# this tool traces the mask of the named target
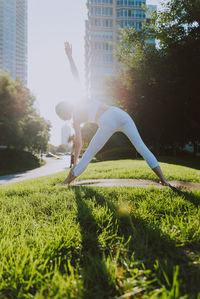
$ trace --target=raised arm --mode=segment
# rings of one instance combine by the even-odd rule
[[[79,81],[79,74],[76,66],[72,56],[72,44],[71,46],[67,40],[64,44],[65,48],[65,52],[67,56],[69,61],[72,74],[73,75],[75,79]]]

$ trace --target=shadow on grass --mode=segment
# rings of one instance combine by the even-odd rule
[[[174,240],[170,239],[169,235],[165,235],[157,226],[151,227],[149,223],[140,217],[128,214],[128,216],[119,214],[118,206],[109,200],[105,199],[103,195],[98,190],[98,188],[91,188],[83,186],[81,189],[87,199],[91,199],[95,197],[96,203],[102,206],[107,206],[109,210],[113,213],[113,226],[117,219],[119,225],[118,236],[123,237],[125,242],[132,236],[132,240],[129,243],[129,259],[134,252],[134,256],[135,260],[143,261],[146,267],[156,274],[160,281],[169,290],[169,286],[165,278],[163,273],[165,273],[172,285],[173,279],[173,272],[177,264],[179,267],[179,283],[181,279],[180,289],[182,293],[179,295],[189,294],[189,298],[196,298],[199,291],[200,279],[200,270],[199,265],[194,264],[190,254],[187,252],[189,248],[177,246]],[[77,204],[79,212],[79,220],[82,227],[83,244],[85,253],[86,264],[91,261],[87,253],[95,259],[99,260],[100,270],[102,274],[100,276],[104,275],[104,268],[101,260],[99,259],[100,253],[97,242],[97,232],[95,227],[95,223],[90,211],[87,206],[80,198],[79,193],[80,189],[75,186],[75,191],[77,194]],[[87,278],[90,272],[94,278],[90,281],[91,285],[96,279],[92,269],[89,267],[85,274]],[[94,234],[92,243],[88,243],[88,233]],[[86,223],[83,219],[85,213],[88,213],[87,219]],[[155,268],[155,261],[158,260],[159,266],[156,270]],[[86,288],[90,286],[90,284],[86,283]],[[96,246],[96,252],[93,251]],[[110,286],[105,283],[108,288]]]
[[[164,163],[177,165],[187,167],[198,170],[200,170],[200,157],[194,157],[186,155],[181,155],[179,156],[159,156],[157,157],[159,162],[163,162]],[[141,156],[140,158],[138,153],[138,158],[135,158],[134,155],[130,156],[123,157],[121,158],[117,157],[114,159],[110,158],[104,159],[97,159],[91,162],[93,163],[100,162],[104,162],[116,160],[127,160],[131,159],[140,161],[144,161],[144,160]]]
[[[191,168],[198,170],[200,170],[200,159],[199,157],[193,158],[195,157],[186,156],[182,155],[184,156],[174,156],[176,157],[170,156],[159,156],[158,158],[159,162],[161,162],[171,164],[178,165]]]
[[[183,198],[191,203],[196,207],[198,208],[200,205],[200,200],[199,196],[191,192],[187,191],[185,191],[181,190],[178,194],[179,195],[183,197]]]
[[[171,189],[174,193],[175,194],[182,197],[186,200],[188,201],[197,207],[200,206],[200,200],[199,195],[197,195],[189,191],[182,190],[182,188],[178,187],[176,187],[170,186]]]
[[[82,255],[81,260],[83,281],[84,285],[84,299],[93,298],[98,299],[103,298],[107,299],[116,295],[116,291],[115,286],[105,264],[104,257],[99,247],[98,240],[98,229],[97,224],[92,214],[91,209],[86,201],[82,198],[81,191],[83,190],[82,187],[75,187],[74,190],[75,194],[78,213],[77,217],[80,224],[81,229],[82,243]]]

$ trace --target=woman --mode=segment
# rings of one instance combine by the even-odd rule
[[[169,186],[169,184],[163,174],[155,157],[146,146],[143,142],[132,118],[124,111],[116,107],[107,105],[107,104],[97,101],[92,101],[80,105],[74,109],[67,104],[67,102],[61,102],[56,107],[56,112],[61,119],[66,120],[73,118],[73,124],[75,132],[75,150],[74,165],[69,174],[62,184],[69,184],[85,170],[91,160],[96,154],[105,144],[112,135],[117,131],[123,132],[130,140],[136,149],[159,178],[162,184]],[[78,161],[82,145],[81,129],[80,125],[86,122],[93,122],[98,124],[98,129],[91,141],[87,149],[78,163]],[[73,76],[79,81],[79,75],[72,56],[72,48],[68,42],[65,42],[65,51],[68,58]]]

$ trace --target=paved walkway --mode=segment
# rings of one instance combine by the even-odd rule
[[[70,156],[64,156],[59,159],[51,158],[42,158],[44,159],[46,163],[45,165],[38,168],[19,173],[0,176],[0,185],[3,185],[17,182],[25,180],[43,176],[60,172],[65,170],[69,168],[70,162]]]
[[[76,180],[70,184],[72,185],[70,186],[92,186],[109,187],[118,186],[118,187],[122,186],[141,187],[148,187],[153,186],[159,188],[165,188],[165,186],[163,186],[157,182],[152,180],[134,179],[92,179],[88,180]],[[179,181],[169,181],[169,182],[173,187],[187,189],[192,189],[199,190],[200,192],[200,185],[199,183],[195,183]]]

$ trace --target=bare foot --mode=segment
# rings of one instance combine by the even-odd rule
[[[74,174],[73,170],[71,170],[68,176],[64,182],[62,183],[65,184],[70,184],[76,177]]]
[[[168,180],[162,180],[164,181],[159,181],[160,184],[164,186],[172,186],[166,181]]]
[[[66,179],[62,182],[55,185],[56,186],[66,185],[71,183],[76,177],[77,176],[74,176],[73,170],[71,170],[68,175]]]
[[[173,190],[174,191],[179,192],[179,191],[176,187],[172,186],[169,182],[168,183],[166,179],[165,181],[160,181],[159,183],[163,185],[163,186],[167,186]]]

